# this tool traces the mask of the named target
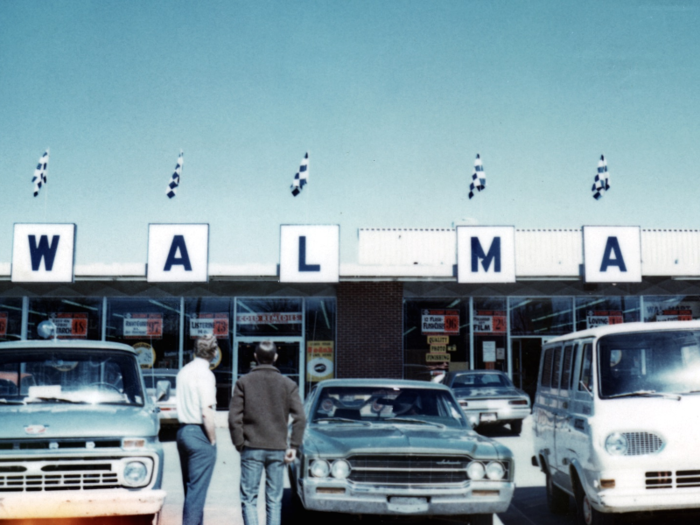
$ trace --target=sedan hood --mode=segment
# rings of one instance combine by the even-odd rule
[[[517,397],[525,395],[524,393],[513,387],[501,386],[496,386],[492,387],[472,388],[458,388],[453,390],[457,398],[485,398],[492,399]]]
[[[152,406],[140,407],[128,406],[57,404],[42,403],[44,404],[12,405],[0,405],[0,439],[15,439],[34,438],[53,439],[83,437],[142,437],[155,436],[158,432],[158,423]]]
[[[487,458],[500,458],[503,451],[498,450],[491,441],[465,429],[441,428],[418,424],[373,424],[369,426],[358,424],[345,423],[341,424],[313,425],[307,428],[304,444],[307,453],[349,456],[353,454],[376,453],[385,454],[420,453],[431,454],[439,450],[441,455],[450,454],[462,455],[466,454],[472,457]]]

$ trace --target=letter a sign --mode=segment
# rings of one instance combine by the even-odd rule
[[[583,226],[585,281],[592,283],[615,282],[641,282],[642,278],[641,269],[641,236],[640,227]]]
[[[504,283],[515,282],[515,232],[514,227],[486,226],[457,226],[457,249],[458,283]]]
[[[339,281],[339,225],[282,225],[280,235],[280,282],[308,282],[331,283]]]
[[[209,224],[149,224],[149,231],[147,282],[208,282],[208,246]]]
[[[14,231],[11,282],[73,282],[74,256],[76,229],[76,224],[14,224]]]

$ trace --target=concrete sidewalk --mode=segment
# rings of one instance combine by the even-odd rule
[[[217,414],[217,460],[205,507],[205,525],[243,525],[239,492],[240,471],[239,466],[239,454],[232,445],[228,428],[228,412],[221,411]],[[163,443],[165,454],[165,467],[163,488],[167,491],[167,496],[161,517],[160,525],[182,525],[181,513],[184,499],[181,474],[176,444],[174,438]],[[288,480],[285,475],[285,490],[282,513],[282,525],[291,525],[297,523],[291,511],[291,497]],[[265,524],[264,504],[258,518],[260,524]],[[493,525],[502,525],[500,519],[495,515]],[[383,520],[377,519],[376,524]],[[446,520],[439,521],[444,524]]]

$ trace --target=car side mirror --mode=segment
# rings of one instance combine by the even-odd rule
[[[170,396],[171,390],[171,383],[166,380],[162,380],[157,382],[156,389],[156,401],[160,402],[161,401],[168,401]]]

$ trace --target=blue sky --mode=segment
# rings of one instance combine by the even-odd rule
[[[694,1],[359,1],[61,1],[0,1],[0,176],[4,197],[0,213],[0,262],[10,262],[14,222],[75,222],[78,226],[76,263],[146,262],[148,223],[210,223],[210,262],[225,264],[278,263],[279,224],[340,224],[342,262],[357,262],[357,228],[448,228],[455,224],[513,225],[517,228],[579,228],[583,225],[636,225],[646,228],[700,228],[698,174],[700,163],[700,105],[696,99],[700,82],[700,9]],[[612,188],[599,202],[592,199],[590,189],[601,152],[608,159]],[[31,179],[37,160],[50,146],[49,185],[33,199]],[[310,151],[310,185],[295,199],[288,190],[304,152]],[[470,201],[467,197],[475,154],[482,155],[488,188]],[[169,200],[164,194],[181,148],[186,159],[177,198]]]

